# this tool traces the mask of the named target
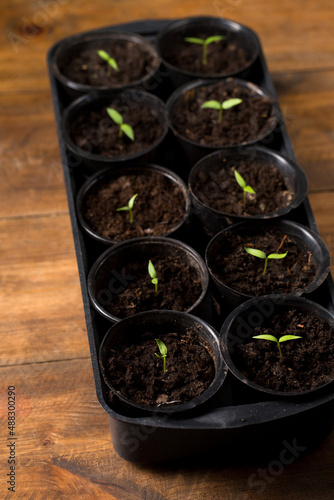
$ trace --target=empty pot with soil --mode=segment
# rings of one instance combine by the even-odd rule
[[[274,130],[278,122],[278,113],[274,103],[274,99],[265,91],[254,84],[240,79],[229,78],[216,82],[205,80],[196,81],[181,87],[172,94],[167,102],[167,108],[171,129],[186,153],[191,165],[204,156],[222,148],[241,146],[257,143],[265,139],[267,145],[275,139]]]
[[[82,168],[92,173],[106,166],[141,164],[146,163],[155,157],[157,151],[168,131],[167,116],[164,103],[154,95],[135,89],[130,89],[118,93],[102,94],[95,92],[86,95],[76,100],[64,111],[61,130],[64,142],[70,152],[78,161],[73,162],[76,168]]]
[[[245,220],[261,220],[278,218],[285,216],[292,210],[298,207],[305,200],[308,185],[305,173],[296,163],[272,150],[258,146],[251,146],[244,148],[234,148],[217,151],[203,158],[194,166],[189,175],[188,184],[195,212],[206,234],[212,236],[229,225]],[[244,181],[244,186],[240,185],[239,174]]]
[[[232,374],[249,389],[258,391],[268,396],[295,397],[304,395],[316,396],[318,391],[324,388],[334,380],[334,317],[327,309],[312,301],[299,297],[269,295],[247,301],[232,312],[222,326],[220,339],[224,359]]]
[[[157,50],[170,77],[172,84],[177,87],[195,79],[202,78],[214,79],[232,76],[247,76],[258,57],[260,50],[260,45],[257,35],[250,29],[238,23],[217,17],[197,17],[178,20],[169,24],[157,35]]]
[[[59,43],[54,53],[51,67],[55,76],[69,95],[73,98],[97,90],[108,92],[133,87],[149,88],[150,83],[160,66],[160,59],[154,47],[149,41],[137,34],[105,31],[104,33],[96,33],[80,34],[66,38]]]
[[[100,366],[105,381],[112,393],[112,399],[118,398],[124,406],[136,411],[164,412],[170,414],[183,412],[195,409],[209,403],[210,398],[221,388],[226,375],[226,367],[222,360],[217,332],[201,319],[185,313],[170,311],[148,311],[127,318],[114,325],[107,333],[100,347]],[[157,340],[166,347],[163,358]]]
[[[103,316],[113,322],[147,310],[173,310],[195,314],[207,321],[211,321],[211,299],[209,293],[209,275],[204,262],[198,253],[189,246],[177,240],[161,237],[142,237],[128,240],[120,243],[110,248],[99,257],[93,266],[88,276],[88,292],[94,308]],[[156,273],[155,278],[149,271],[149,264],[150,260]]]
[[[187,187],[181,179],[173,172],[163,167],[155,165],[146,165],[144,166],[107,168],[93,176],[83,185],[78,194],[76,202],[79,221],[86,232],[97,241],[110,245],[135,237],[148,236],[169,236],[179,239],[183,238],[190,223],[189,219],[191,206],[190,197]],[[132,209],[130,200],[134,198]]]
[[[327,247],[318,235],[309,229],[295,222],[284,220],[278,221],[242,222],[226,228],[211,239],[206,251],[206,261],[209,271],[214,283],[222,297],[232,306],[236,306],[253,297],[275,293],[291,294],[296,295],[308,294],[316,290],[324,281],[329,273],[330,265],[330,257]]]

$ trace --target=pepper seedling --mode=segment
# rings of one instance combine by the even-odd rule
[[[148,268],[148,272],[152,280],[152,282],[155,286],[155,290],[157,296],[158,293],[158,280],[156,271],[154,266],[151,260],[149,260]]]
[[[249,193],[256,194],[252,187],[248,185],[246,185],[246,182],[243,177],[239,174],[237,170],[235,168],[234,172],[235,178],[238,184],[243,190],[244,198],[243,196],[244,204],[245,206],[246,204],[246,195],[247,191]]]
[[[130,224],[134,223],[133,222],[133,210],[134,202],[137,196],[138,196],[138,192],[137,194],[133,195],[128,202],[127,206],[122,207],[117,209],[117,211],[127,211],[129,212]]]
[[[286,256],[288,252],[282,254],[274,253],[268,255],[268,256],[262,251],[258,249],[248,248],[244,247],[245,251],[249,254],[254,256],[265,260],[264,270],[263,271],[263,275],[265,275],[267,268],[268,260],[271,259],[282,259]]]
[[[222,122],[223,111],[233,107],[240,104],[242,101],[242,99],[236,98],[233,98],[226,100],[221,103],[219,101],[213,100],[207,101],[200,106],[203,108],[207,108],[219,110],[218,122]]]
[[[121,138],[124,132],[124,134],[133,141],[135,140],[134,132],[131,126],[123,122],[123,118],[121,114],[114,109],[112,108],[107,108],[107,112],[109,116],[115,124],[119,125],[119,137]]]
[[[165,344],[159,339],[155,339],[155,340],[157,343],[160,353],[160,355],[156,353],[155,354],[158,358],[163,359],[163,368],[164,374],[166,371],[166,364],[167,352],[167,348]]]
[[[252,336],[254,337],[252,338],[258,339],[272,341],[277,343],[278,348],[280,356],[281,357],[282,357],[281,346],[280,348],[280,343],[290,340],[301,338],[303,338],[301,336],[289,335],[285,335],[281,337],[278,340],[275,336],[263,334],[263,335]]]
[[[117,63],[115,59],[110,56],[106,51],[102,50],[98,50],[97,53],[100,58],[107,62],[108,66],[108,76],[112,75],[111,74],[111,68],[115,70],[115,71],[119,71],[119,68]]]
[[[205,65],[207,64],[207,46],[212,43],[215,42],[223,40],[227,37],[219,35],[218,35],[214,36],[210,36],[204,40],[200,38],[194,37],[188,37],[184,38],[185,41],[190,43],[202,45],[202,64]]]

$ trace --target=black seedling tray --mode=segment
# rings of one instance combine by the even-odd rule
[[[78,224],[75,206],[76,193],[87,177],[78,168],[74,168],[61,136],[61,118],[64,108],[71,102],[51,72],[51,59],[60,41],[49,50],[48,61],[52,93],[70,214],[77,258],[93,368],[98,399],[101,405],[108,414],[113,444],[119,455],[127,460],[139,462],[157,462],[198,454],[205,457],[214,453],[228,462],[235,458],[242,461],[247,457],[257,456],[263,458],[268,454],[275,457],[275,449],[279,450],[299,445],[297,450],[307,449],[332,428],[334,404],[334,389],[332,384],[315,397],[296,401],[289,398],[270,400],[260,395],[250,401],[231,374],[228,375],[222,389],[213,399],[210,406],[203,411],[189,417],[171,417],[166,415],[130,416],[115,404],[109,403],[108,390],[101,376],[98,360],[99,347],[104,336],[111,324],[94,311],[88,298],[86,281],[88,272],[96,258],[106,249],[86,235]],[[139,33],[153,41],[157,33],[170,21],[160,20],[149,20],[94,30],[90,33],[119,30]],[[264,88],[275,98],[276,94],[262,52],[251,73],[247,79]],[[334,288],[330,275],[319,289],[308,297],[334,313]],[[272,148],[296,161],[292,146],[282,118],[279,131],[276,135]],[[309,227],[317,233],[317,228],[308,199],[287,217]],[[173,150],[155,162],[167,166],[171,159],[177,163],[177,158],[184,160],[183,154],[173,142]],[[157,93],[166,98],[170,91],[165,81]],[[215,327],[219,329],[225,317],[215,319]]]

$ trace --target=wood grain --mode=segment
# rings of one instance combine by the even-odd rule
[[[185,500],[257,500],[261,498],[301,500],[307,498],[326,500],[333,497],[334,432],[317,447],[276,475],[270,473],[277,457],[261,465],[207,464],[192,460],[148,467],[140,467],[122,460],[112,448],[107,415],[100,407],[95,392],[78,276],[46,67],[46,51],[56,41],[72,33],[137,19],[182,17],[203,14],[226,16],[253,27],[260,35],[298,161],[306,171],[310,182],[310,200],[321,235],[329,249],[334,263],[334,172],[333,168],[334,116],[334,21],[332,0],[252,0],[213,0],[210,4],[203,0],[162,0],[158,2],[127,0],[2,0],[0,22],[0,130],[0,299],[1,303],[0,330],[1,339],[0,360],[0,426],[2,441],[0,449],[0,498],[36,499]],[[7,388],[15,384],[17,397],[17,491],[14,495],[6,491],[7,457]]]
[[[0,64],[0,92],[24,91],[33,89],[46,90],[48,86],[45,58],[48,48],[58,40],[73,33],[111,24],[115,24],[138,19],[174,18],[192,15],[216,15],[229,18],[250,26],[259,34],[269,63],[270,70],[275,72],[280,71],[334,68],[334,41],[332,35],[334,27],[333,5],[331,0],[283,0],[279,3],[275,0],[252,0],[214,0],[208,3],[204,0],[185,0],[181,3],[177,0],[162,0],[155,2],[124,0],[98,0],[94,2],[73,0],[3,0],[0,24],[0,43],[2,47],[2,56]],[[23,63],[29,59],[29,66]]]

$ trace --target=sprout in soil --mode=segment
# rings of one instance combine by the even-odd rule
[[[138,194],[136,194],[132,196],[128,202],[127,206],[122,207],[117,209],[117,211],[127,211],[129,212],[130,224],[134,223],[133,222],[133,210],[134,202]]]
[[[158,293],[158,280],[155,268],[151,260],[149,260],[148,268],[148,272],[152,280],[152,282],[155,286],[155,291],[157,295]]]
[[[237,170],[235,168],[234,172],[236,180],[238,184],[243,190],[244,195],[243,199],[244,201],[244,205],[246,205],[246,195],[247,191],[249,193],[255,194],[255,192],[251,186],[247,185],[246,186],[246,182],[243,177],[239,174]]]
[[[218,122],[221,122],[222,120],[223,111],[240,104],[242,100],[238,98],[233,98],[226,100],[221,103],[219,101],[213,100],[207,101],[200,106],[203,108],[207,108],[219,110]]]
[[[135,140],[134,132],[131,126],[123,122],[123,118],[122,115],[112,108],[107,108],[107,111],[109,116],[115,124],[119,125],[120,126],[119,131],[119,137],[122,137],[123,132],[129,138],[133,141]]]
[[[155,339],[157,343],[160,353],[160,355],[156,353],[155,354],[158,358],[163,359],[163,368],[164,374],[166,371],[166,365],[167,349],[166,345],[160,340],[159,339]]]
[[[269,335],[264,335],[266,334],[262,335],[253,336],[253,338],[262,340],[266,340],[276,342],[277,344],[280,356],[281,358],[282,356],[282,354],[280,344],[281,343],[285,341],[301,338],[303,338],[301,336],[289,335],[285,335],[281,337],[278,340],[275,336]]]
[[[99,57],[100,57],[107,62],[108,66],[108,76],[112,75],[111,74],[111,68],[115,70],[115,71],[119,71],[119,69],[116,60],[109,55],[106,51],[102,50],[98,50],[97,53]]]
[[[244,247],[245,251],[249,254],[262,259],[265,259],[265,264],[263,272],[263,275],[265,275],[267,268],[268,260],[271,259],[282,259],[286,256],[288,252],[281,254],[275,253],[269,254],[267,257],[266,254],[262,251],[257,249],[249,248]]]
[[[203,48],[202,53],[202,64],[205,65],[207,64],[207,46],[212,43],[215,42],[220,41],[225,39],[227,37],[218,35],[216,36],[211,36],[207,38],[204,40],[200,38],[194,37],[188,37],[184,38],[185,41],[190,43],[202,45]]]

